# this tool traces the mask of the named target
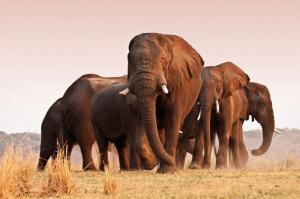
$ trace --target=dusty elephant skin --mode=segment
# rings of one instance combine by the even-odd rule
[[[112,78],[103,77],[93,74],[86,74],[77,79],[66,91],[62,98],[50,108],[44,119],[42,126],[40,157],[38,165],[39,171],[44,169],[49,158],[57,149],[56,144],[58,140],[60,145],[67,154],[65,154],[68,159],[72,150],[72,149],[75,144],[79,144],[83,159],[83,170],[95,170],[95,168],[91,154],[92,147],[95,141],[95,138],[91,121],[91,101],[96,92],[116,82],[127,82],[126,76],[120,77],[110,77]],[[56,109],[60,113],[54,117]],[[57,121],[57,117],[60,117],[60,126]],[[55,122],[55,126],[51,124]]]
[[[136,97],[130,94],[125,96],[118,93],[129,86],[128,84],[118,83],[101,90],[95,95],[92,101],[92,121],[97,142],[99,147],[100,157],[100,170],[104,170],[104,167],[109,165],[107,154],[108,146],[109,142],[115,143],[119,156],[120,168],[122,170],[133,170],[140,169],[140,160],[136,152],[138,148],[136,142],[136,131],[139,121],[137,111]],[[147,157],[153,161],[151,169],[158,163],[152,151],[149,151]],[[141,147],[148,146],[141,143]],[[151,148],[147,149],[151,150]]]
[[[252,154],[257,156],[261,155],[267,151],[271,144],[275,125],[274,117],[271,98],[267,87],[261,84],[251,82],[241,89],[234,92],[231,97],[231,105],[227,104],[225,105],[231,107],[229,111],[233,112],[232,113],[231,117],[225,120],[222,119],[221,115],[216,116],[215,114],[211,119],[216,121],[221,120],[225,122],[231,122],[227,125],[231,125],[229,144],[231,151],[232,149],[234,164],[236,168],[245,168],[248,160],[248,153],[243,140],[242,130],[242,126],[245,120],[248,120],[250,115],[252,117],[252,121],[256,120],[257,122],[261,124],[263,132],[263,142],[259,148],[259,149],[252,150]],[[179,146],[179,158],[180,164],[184,164],[183,156],[188,152],[193,154],[193,158],[199,159],[203,158],[203,136],[200,136],[195,139],[191,138],[186,138],[181,140]],[[211,124],[211,128],[218,129],[218,122],[216,128],[215,125]],[[196,147],[200,148],[199,153],[195,153],[195,149]],[[194,115],[193,121],[196,123],[196,116]],[[197,131],[202,135],[204,131]],[[219,134],[220,138],[225,135]],[[195,143],[199,142],[198,147]],[[212,131],[213,135],[216,131]],[[195,136],[196,132],[191,137]]]
[[[219,150],[216,159],[217,160],[216,165],[217,168],[223,168],[227,166],[227,156],[228,142],[232,150],[234,164],[236,168],[242,168],[246,166],[248,157],[247,151],[244,144],[242,134],[242,127],[244,120],[248,119],[250,115],[260,123],[263,131],[263,141],[261,145],[258,149],[252,150],[252,154],[257,156],[261,155],[267,151],[272,141],[272,138],[275,126],[272,104],[270,95],[268,89],[263,85],[256,83],[250,83],[244,87],[244,88],[233,93],[232,95],[220,100],[220,130],[218,131],[219,143]]]
[[[129,44],[128,63],[128,69],[129,89],[130,93],[136,95],[138,106],[149,142],[152,149],[160,161],[159,173],[171,173],[176,171],[175,155],[179,131],[184,119],[195,103],[200,91],[201,83],[201,73],[203,69],[204,62],[198,53],[186,41],[179,37],[174,35],[167,35],[155,33],[143,33],[133,38]],[[165,128],[165,142],[164,147],[161,143],[157,127],[157,122],[156,113],[160,112],[162,116],[162,123]]]
[[[212,108],[214,105],[218,114],[224,114],[224,118],[231,118],[231,112],[223,109],[229,107],[223,106],[219,107],[220,103],[222,106],[222,99],[226,98],[231,96],[233,92],[247,85],[250,79],[247,74],[234,64],[230,62],[226,62],[216,66],[205,67],[204,72],[204,79],[201,90],[199,99],[200,101],[201,118],[200,119],[201,126],[203,126],[204,138],[204,153],[203,168],[210,168],[211,146],[211,130],[210,128]],[[225,122],[220,123],[220,129],[218,132],[225,135],[230,135],[230,125]],[[226,152],[228,145],[227,138],[220,138],[220,150]]]

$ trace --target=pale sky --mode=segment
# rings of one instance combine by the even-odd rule
[[[204,58],[206,65],[216,65],[226,61],[232,61],[246,71],[252,80],[267,85],[271,93],[277,127],[300,128],[298,120],[300,114],[299,91],[300,79],[299,75],[300,41],[300,1],[296,0],[235,1],[231,0],[223,1],[177,1],[161,1],[156,0],[148,1],[126,1],[50,0],[0,0],[0,129],[9,132],[22,132],[26,131],[39,132],[42,119],[50,106],[56,99],[62,96],[67,87],[81,75],[87,73],[96,73],[103,76],[113,76],[126,74],[128,45],[132,37],[143,32],[158,32],[179,35],[188,41]],[[245,128],[257,128],[260,126],[247,124]]]

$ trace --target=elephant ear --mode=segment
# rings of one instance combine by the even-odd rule
[[[242,89],[241,89],[238,91],[242,101],[242,105],[240,114],[240,118],[244,120],[248,120],[249,118],[249,109],[248,111],[249,106],[249,102],[247,96],[247,86],[246,86]]]
[[[225,97],[230,95],[235,91],[245,86],[249,83],[250,79],[249,77],[244,71],[234,64],[230,62],[227,62],[220,65],[218,65],[222,68],[223,74],[223,82],[224,80],[223,87],[223,96],[225,96]]]
[[[166,69],[165,69],[167,84],[168,82],[168,87],[171,91],[181,86],[187,81],[189,81],[194,78],[200,78],[200,75],[203,69],[204,62],[200,55],[190,46],[184,40],[180,38],[176,38],[174,42],[176,42],[176,43],[172,45],[171,54],[171,59],[170,63]]]

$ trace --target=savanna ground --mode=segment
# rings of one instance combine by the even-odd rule
[[[10,149],[1,157],[0,170],[0,197],[5,198],[96,198],[300,198],[300,161],[293,159],[287,159],[286,161],[250,163],[250,169],[244,170],[235,170],[231,169],[219,170],[187,170],[180,171],[175,174],[156,174],[155,171],[142,171],[120,172],[114,168],[106,170],[106,172],[83,172],[72,165],[71,172],[68,164],[61,160],[47,167],[46,172],[39,172],[35,171],[36,163],[36,155],[24,154]],[[7,186],[7,184],[12,184],[12,186]]]

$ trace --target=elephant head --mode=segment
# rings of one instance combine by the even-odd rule
[[[157,127],[156,108],[157,98],[159,97],[163,99],[166,98],[186,81],[188,81],[192,78],[200,78],[200,74],[203,66],[203,61],[199,54],[181,38],[173,35],[166,35],[155,33],[144,33],[133,38],[129,44],[128,63],[128,71],[129,89],[121,91],[121,94],[125,94],[129,92],[137,96],[137,102],[139,110],[151,148],[152,148],[156,156],[161,160],[168,164],[175,164],[174,158],[167,153],[160,141]]]
[[[263,141],[260,147],[251,151],[252,155],[258,156],[263,154],[267,151],[271,144],[274,130],[275,130],[275,123],[272,105],[272,103],[269,91],[267,87],[263,85],[256,83],[250,82],[245,88],[248,100],[248,114],[252,116],[252,121],[256,120],[261,125],[263,132]]]
[[[201,123],[203,123],[205,146],[204,167],[209,167],[210,163],[210,149],[211,151],[210,142],[210,132],[211,110],[215,104],[217,113],[219,112],[219,99],[230,96],[234,91],[240,89],[246,85],[247,85],[250,79],[246,73],[237,66],[231,62],[227,62],[216,66],[205,67],[203,74],[204,78],[201,89],[199,98],[200,104]]]

